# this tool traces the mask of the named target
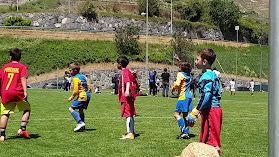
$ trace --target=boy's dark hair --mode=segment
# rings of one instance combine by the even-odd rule
[[[231,80],[234,81],[234,79]]]
[[[188,62],[181,62],[180,61],[179,66],[182,72],[189,73],[191,72],[192,68],[191,64]]]
[[[14,48],[10,50],[10,55],[13,61],[17,61],[18,62],[21,58],[21,50],[17,48]]]
[[[79,73],[80,72],[80,68],[79,64],[75,63],[71,63],[69,66],[70,69],[75,70]]]
[[[117,59],[117,63],[121,63],[122,67],[125,68],[126,68],[129,63],[129,59],[125,56],[121,56]]]
[[[167,68],[164,68],[164,71],[167,72]]]
[[[201,56],[202,59],[206,59],[211,66],[214,62],[216,58],[216,53],[211,49],[202,49],[200,50],[199,50],[197,54]]]

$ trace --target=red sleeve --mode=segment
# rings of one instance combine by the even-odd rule
[[[4,68],[2,68],[0,72],[0,79],[2,79],[3,71]]]
[[[128,70],[126,71],[127,70],[123,71],[124,83],[125,84],[129,82],[131,82],[129,76],[129,71]]]
[[[28,71],[26,67],[24,65],[21,71],[21,77],[25,77],[28,78]]]

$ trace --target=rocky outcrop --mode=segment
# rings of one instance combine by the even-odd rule
[[[0,24],[4,25],[3,24],[5,19],[14,16],[21,16],[32,21],[33,26],[40,27],[63,28],[70,29],[74,29],[89,30],[89,27],[92,23],[92,29],[102,31],[114,31],[116,27],[128,25],[132,25],[137,26],[141,29],[142,33],[146,32],[146,21],[143,21],[125,18],[110,17],[106,17],[98,16],[97,20],[91,23],[85,18],[81,16],[73,14],[67,14],[45,13],[19,13],[17,14],[0,14]],[[224,38],[220,30],[212,29],[214,28],[196,27],[192,27],[186,29],[183,33],[186,38],[203,38],[211,40],[223,40]],[[152,35],[159,36],[170,35],[170,25],[167,23],[149,22],[149,34]],[[175,24],[174,27],[175,30]]]

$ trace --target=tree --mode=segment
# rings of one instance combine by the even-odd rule
[[[175,53],[179,56],[181,60],[186,61],[187,61],[191,62],[192,58],[191,60],[192,55],[193,57],[192,53],[195,49],[194,50],[194,45],[191,39],[189,39],[183,38],[182,31],[182,29],[176,31],[173,36],[173,39],[171,40],[171,44],[173,48],[174,53]]]
[[[209,2],[210,13],[209,11],[209,13],[212,18],[214,24],[218,26],[221,30],[225,37],[231,36],[235,31],[234,29],[237,24],[238,26],[238,20],[241,16],[241,13],[239,8],[233,1],[227,2],[229,1],[217,0],[213,0]]]
[[[93,2],[89,1],[88,1],[81,3],[79,7],[78,6],[78,11],[81,16],[82,14],[82,16],[87,18],[87,20],[93,22],[91,21],[97,20],[97,14],[95,10],[96,10],[96,7],[95,7]]]
[[[116,32],[115,39],[117,50],[120,55],[139,55],[141,51],[138,40],[139,40],[139,34],[140,28],[129,25],[125,26],[116,28]]]
[[[175,3],[174,9],[178,11],[183,19],[188,20],[192,22],[202,21],[201,20],[201,19],[204,13],[204,8],[201,2],[194,0],[193,0],[185,2],[181,1],[177,3]]]
[[[159,8],[158,0],[148,0],[148,16],[151,17],[155,16],[159,16],[160,13]],[[146,12],[146,0],[138,0],[139,10],[139,14],[143,13],[141,12]]]

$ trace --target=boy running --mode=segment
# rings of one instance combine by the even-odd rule
[[[68,100],[69,102],[75,98],[77,95],[77,99],[74,101],[69,109],[73,117],[76,121],[78,123],[74,131],[80,131],[85,129],[85,120],[84,109],[87,109],[91,96],[92,89],[89,81],[85,76],[79,73],[80,69],[80,67],[78,64],[74,63],[71,63],[69,67],[69,73],[74,77],[73,81],[74,85],[74,88],[72,96],[68,98]],[[75,110],[75,109],[79,109],[79,115]]]
[[[190,83],[191,81],[190,76],[191,68],[191,64],[187,62],[180,62],[179,65],[179,72],[178,72],[175,84],[172,88],[171,92],[175,91],[175,89],[178,89],[178,96],[179,94],[178,100],[177,102],[174,116],[178,122],[181,132],[181,135],[176,138],[178,139],[189,139],[189,123],[187,119],[186,118],[188,114],[188,112],[191,112],[192,110],[192,95],[190,91]],[[180,116],[181,112],[183,115],[183,120]]]
[[[9,63],[2,67],[1,72],[0,70],[1,90],[1,96],[2,100],[1,107],[1,115],[2,113],[1,122],[1,137],[0,141],[5,141],[5,134],[7,123],[11,113],[14,113],[15,107],[17,106],[19,110],[19,111],[23,111],[23,114],[21,122],[21,126],[17,133],[18,135],[26,138],[29,139],[31,138],[28,133],[26,129],[26,126],[28,122],[30,115],[31,108],[30,105],[27,100],[27,83],[28,73],[27,69],[23,64],[19,63],[19,62],[21,58],[21,50],[17,48],[15,48],[10,51],[10,63]]]
[[[250,82],[250,86],[251,96],[255,95],[254,94],[254,86],[255,84],[252,78]]]
[[[120,76],[119,95],[119,101],[121,104],[121,117],[126,117],[126,121],[127,133],[120,138],[121,139],[133,139],[135,138],[134,121],[135,109],[134,105],[135,97],[136,97],[134,85],[133,83],[134,77],[131,73],[129,69],[126,68],[129,63],[129,61],[127,57],[126,56],[122,56],[117,59],[117,68],[121,70],[122,70],[122,72]]]
[[[200,113],[201,115],[201,125],[200,142],[208,144],[216,148],[216,149],[221,156],[220,150],[221,146],[220,137],[223,113],[220,105],[221,95],[222,93],[220,89],[219,83],[219,79],[216,75],[211,69],[211,67],[214,62],[216,58],[215,52],[211,49],[202,49],[198,51],[197,58],[195,62],[197,68],[201,69],[206,72],[202,75],[199,81],[199,100],[197,105],[189,115],[187,118],[190,123],[194,124]]]
[[[231,95],[235,95],[235,82],[233,78],[230,82],[230,87]]]

